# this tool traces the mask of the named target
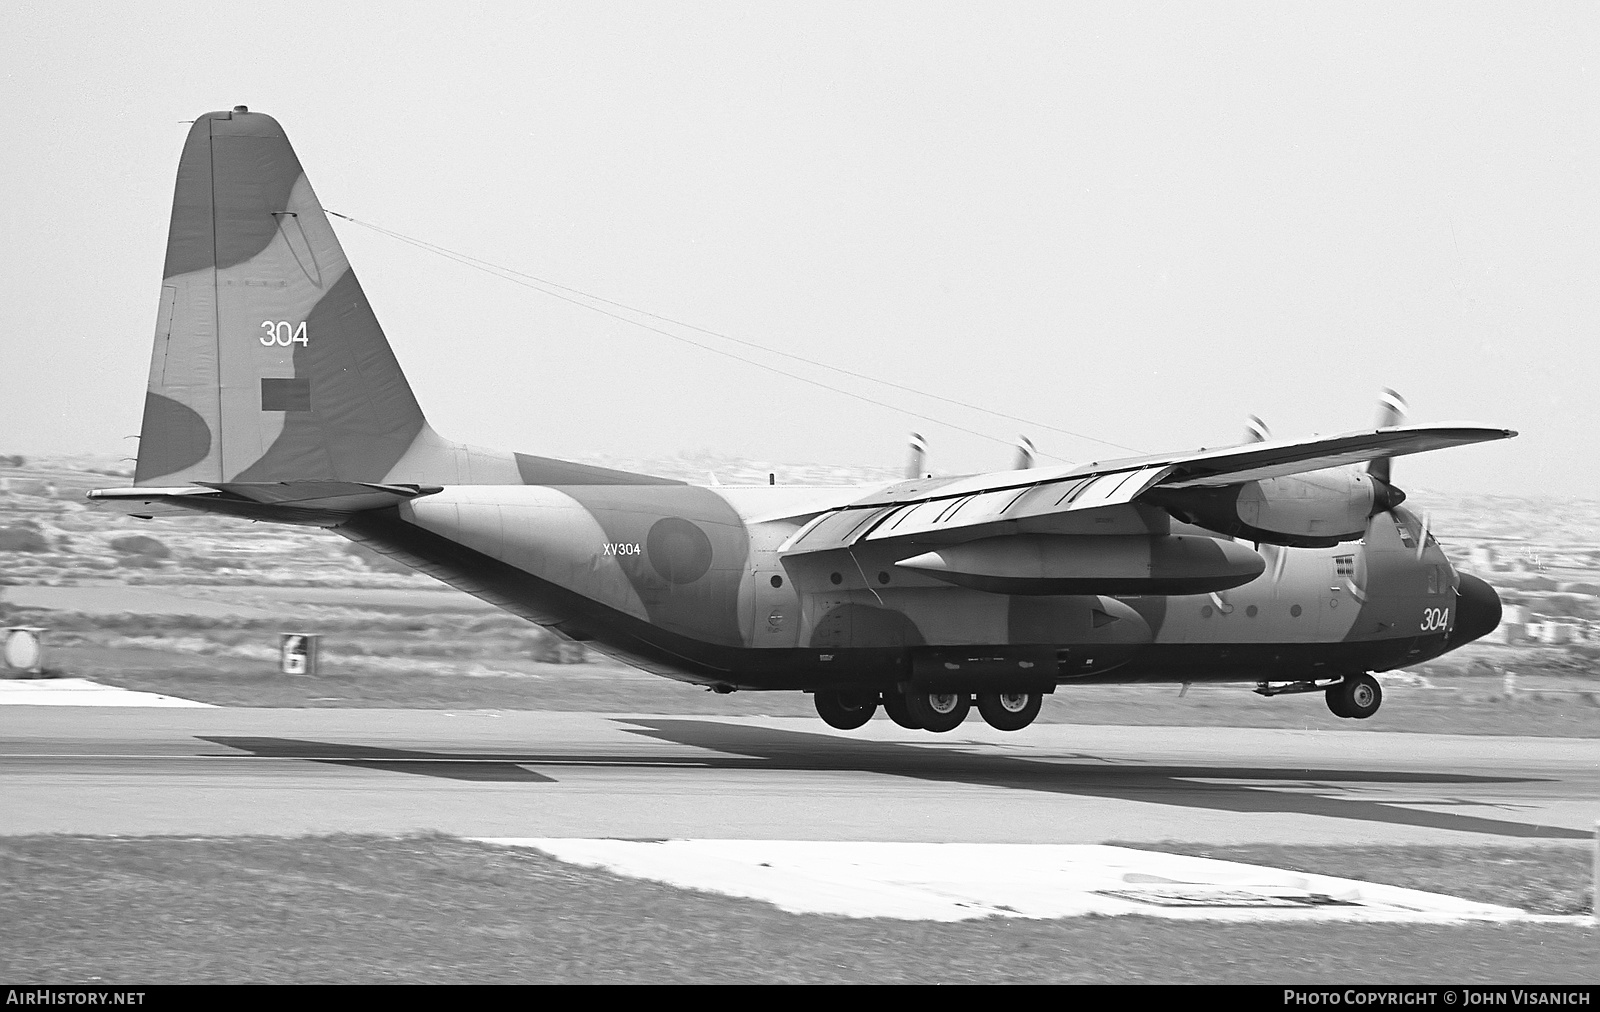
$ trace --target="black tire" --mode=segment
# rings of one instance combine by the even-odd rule
[[[912,692],[904,696],[909,714],[924,730],[941,733],[950,731],[957,727],[966,719],[971,707],[971,696],[966,692],[940,693]]]
[[[977,707],[984,721],[997,730],[1008,731],[1021,730],[1033,722],[1041,710],[1043,694],[1036,693],[982,693],[977,696]]]
[[[842,730],[853,730],[866,724],[874,715],[877,709],[877,694],[870,691],[846,690],[818,690],[813,695],[815,708],[820,717],[830,726]]]
[[[1347,718],[1366,719],[1377,712],[1382,702],[1382,691],[1378,682],[1369,673],[1346,677],[1341,683],[1327,690],[1328,706],[1336,715]]]
[[[1343,684],[1330,686],[1325,692],[1325,696],[1328,708],[1336,717],[1345,718],[1352,716],[1346,710],[1343,700]]]
[[[894,723],[903,728],[918,730],[923,728],[911,714],[904,695],[894,690],[890,690],[882,693],[882,704],[884,711]]]

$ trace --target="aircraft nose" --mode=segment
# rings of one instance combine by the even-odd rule
[[[1449,637],[1452,648],[1480,638],[1499,626],[1502,615],[1502,605],[1497,593],[1488,583],[1479,578],[1466,574],[1460,574],[1457,596],[1457,615],[1454,628]]]

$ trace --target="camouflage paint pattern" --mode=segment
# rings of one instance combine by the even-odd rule
[[[240,109],[197,119],[181,155],[135,484],[184,507],[328,526],[488,601],[661,673],[724,687],[793,688],[858,685],[882,688],[1010,661],[1036,687],[1077,680],[1286,679],[1382,669],[1444,652],[1465,602],[1475,631],[1488,619],[1493,592],[1460,578],[1411,514],[1399,508],[1367,518],[1372,483],[1343,470],[1285,479],[1268,442],[1250,491],[1191,476],[1186,502],[1219,502],[1255,524],[1269,515],[1270,489],[1287,489],[1284,509],[1303,533],[1317,534],[1318,508],[1300,489],[1330,489],[1329,529],[1364,528],[1360,542],[1313,549],[1247,544],[1173,521],[1150,489],[1173,471],[1159,460],[1133,461],[1116,473],[1017,471],[997,488],[988,477],[926,478],[856,489],[716,488],[446,441],[430,428],[287,139],[275,119]],[[900,563],[944,549],[1015,574],[1021,544],[1063,552],[1098,537],[1091,555],[1126,579],[1182,577],[1189,565],[1227,567],[1227,589],[1201,594],[1005,593],[963,585]],[[374,506],[292,510],[258,488],[328,483],[327,495]],[[234,487],[232,500],[193,496],[195,483]],[[1170,534],[1207,539],[1200,550]]]

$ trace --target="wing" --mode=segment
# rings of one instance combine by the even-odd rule
[[[1308,440],[1262,442],[1192,454],[1174,462],[1174,473],[1161,483],[1163,487],[1174,488],[1201,486],[1215,487],[1358,463],[1380,457],[1394,457],[1456,446],[1514,437],[1517,432],[1465,423],[1446,423],[1433,425],[1395,426]]]
[[[782,550],[787,554],[837,549],[861,542],[939,533],[976,527],[1131,504],[1142,494],[1156,488],[1217,487],[1352,464],[1379,457],[1390,457],[1516,436],[1514,431],[1465,423],[1395,426],[1310,439],[1257,442],[1226,448],[1132,458],[1058,468],[1040,468],[961,477],[914,480],[898,483],[818,516],[791,537]]]

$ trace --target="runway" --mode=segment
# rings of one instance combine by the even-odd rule
[[[971,843],[1281,843],[1285,844],[1542,843],[1589,839],[1600,812],[1600,751],[1592,739],[1431,735],[1225,728],[1039,725],[1009,736],[974,723],[945,736],[906,731],[879,719],[857,732],[834,732],[817,720],[480,711],[7,706],[0,713],[0,834],[204,835],[440,832],[469,837],[806,840]]]

